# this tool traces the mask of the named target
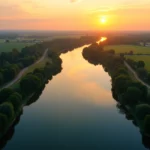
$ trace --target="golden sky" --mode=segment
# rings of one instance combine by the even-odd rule
[[[92,0],[0,0],[0,30],[7,29],[22,29],[33,30],[31,29],[38,30],[150,30],[150,0]],[[104,23],[100,22],[101,18],[105,18],[106,22]]]

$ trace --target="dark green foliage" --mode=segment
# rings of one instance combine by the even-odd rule
[[[3,74],[4,73],[0,72],[0,86],[3,84],[4,80]]]
[[[137,63],[137,67],[140,68],[144,68],[145,66],[145,65],[144,61],[138,61]]]
[[[137,105],[136,108],[136,115],[138,119],[143,120],[144,120],[144,119],[146,115],[150,115],[150,105],[146,104],[139,104],[141,105]]]
[[[7,100],[9,102],[13,105],[15,113],[16,111],[17,113],[17,109],[18,111],[22,103],[22,96],[18,93],[16,92],[12,94],[12,96],[11,94]]]
[[[9,120],[11,120],[14,116],[14,109],[12,104],[7,102],[6,102],[0,105],[0,113],[6,115]]]
[[[138,68],[137,70],[138,76],[142,79],[146,79],[148,74],[147,70],[143,68]]]
[[[130,79],[130,77],[126,75],[122,74],[120,74],[120,75],[116,77],[113,81],[113,87],[114,87],[116,92],[119,94],[124,93],[125,92],[127,88],[127,84]]]
[[[1,113],[0,114],[0,131],[1,133],[5,130],[6,126],[8,123],[8,121],[7,116]]]
[[[39,78],[37,76],[30,74],[26,76],[20,81],[20,87],[23,92],[28,95],[34,92],[39,88],[40,88],[41,83]]]
[[[150,115],[148,115],[145,117],[144,124],[144,133],[150,135]]]
[[[6,88],[0,91],[0,104],[6,101],[7,98],[13,93],[14,93],[14,90],[10,88]]]
[[[142,94],[141,90],[136,87],[128,87],[126,92],[124,93],[123,98],[123,102],[124,104],[133,106],[137,104],[142,98]]]

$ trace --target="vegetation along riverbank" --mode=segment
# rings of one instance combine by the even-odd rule
[[[125,108],[132,117],[134,121],[134,125],[135,124],[139,127],[142,134],[143,135],[150,136],[150,107],[149,103],[150,101],[147,87],[142,84],[141,82],[137,81],[125,65],[124,63],[125,59],[123,55],[116,55],[114,50],[110,50],[104,51],[103,45],[101,44],[93,43],[93,44],[83,50],[83,57],[91,63],[95,65],[102,65],[106,72],[108,72],[111,77],[112,81],[112,91],[113,97],[117,100],[119,107],[121,107]],[[138,65],[142,65],[144,63],[139,62]]]
[[[62,66],[61,67],[62,61],[59,57],[61,53],[64,53],[86,44],[89,44],[97,40],[97,37],[82,37],[78,39],[59,39],[51,41],[44,42],[41,44],[23,48],[21,52],[16,51],[18,50],[13,50],[13,51],[9,53],[4,53],[0,55],[12,56],[16,57],[10,60],[6,57],[4,57],[9,63],[11,66],[15,62],[15,66],[22,65],[23,63],[23,67],[29,65],[34,62],[34,59],[37,59],[45,52],[42,50],[47,48],[49,49],[47,54],[48,56],[49,61],[45,62],[46,63],[41,66],[36,68],[31,72],[28,73],[21,78],[19,82],[16,82],[17,86],[13,86],[13,88],[5,88],[0,91],[0,138],[1,138],[5,135],[8,130],[14,123],[16,119],[19,115],[23,108],[23,106],[27,105],[30,101],[31,98],[41,91],[41,90],[48,81],[52,79],[52,77],[60,72],[61,72]],[[2,62],[2,66],[0,69],[3,71],[4,64]],[[11,70],[15,70],[10,66],[9,65],[10,69]],[[14,51],[17,55],[12,54]],[[2,76],[3,78],[3,73]]]

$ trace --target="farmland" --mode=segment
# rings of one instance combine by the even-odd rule
[[[10,51],[14,48],[18,49],[19,51],[24,47],[30,45],[35,43],[18,42],[13,42],[5,43],[1,41],[3,40],[0,40],[0,52],[9,52]]]
[[[133,56],[126,56],[126,58],[132,59],[136,61],[140,61],[141,60],[145,62],[145,67],[150,73],[150,56],[148,56],[142,55],[144,56],[140,55],[141,56],[135,55],[131,55]]]
[[[146,54],[150,54],[150,47],[139,46],[133,45],[108,45],[110,46],[105,46],[105,50],[107,50],[114,49],[116,53],[119,53],[117,54],[121,53],[125,53],[130,51],[134,51],[132,52],[137,54],[138,52],[140,54],[141,53]]]

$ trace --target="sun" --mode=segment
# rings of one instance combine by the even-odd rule
[[[107,22],[107,18],[104,16],[103,15],[100,19],[100,22],[101,24],[105,24]]]

